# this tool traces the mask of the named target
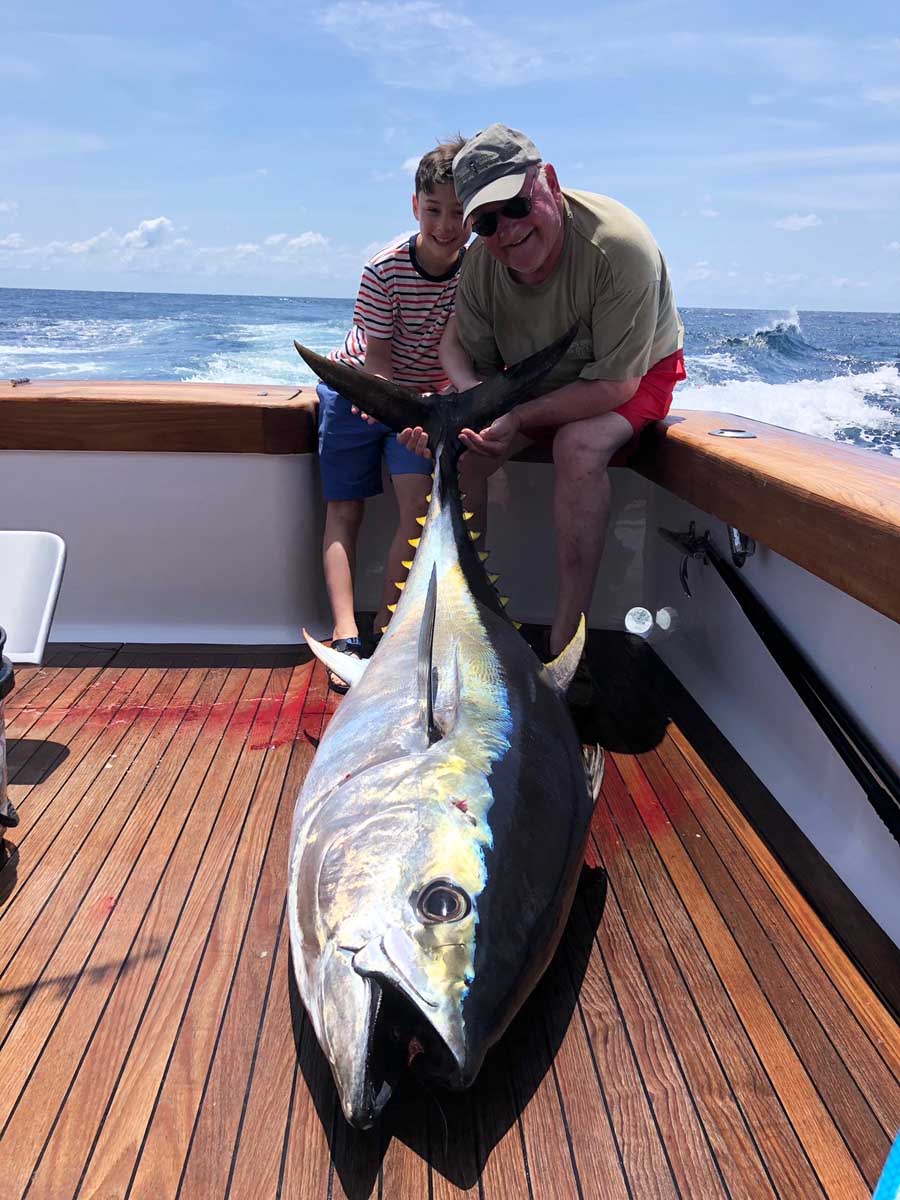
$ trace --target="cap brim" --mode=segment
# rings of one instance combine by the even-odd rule
[[[463,221],[467,220],[474,211],[483,205],[507,200],[518,194],[526,177],[527,171],[513,175],[505,176],[487,185],[476,193],[465,206],[463,214]]]

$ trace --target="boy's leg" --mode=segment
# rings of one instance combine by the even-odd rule
[[[390,616],[387,606],[397,602],[399,595],[396,583],[405,580],[407,571],[401,564],[410,559],[414,553],[408,542],[421,534],[421,528],[416,519],[424,515],[427,508],[426,497],[431,490],[433,463],[400,446],[395,434],[390,434],[384,441],[384,455],[397,500],[399,512],[399,523],[388,553],[382,598],[373,627],[374,635],[377,639]]]
[[[323,540],[323,562],[326,587],[333,616],[333,639],[340,639],[358,636],[354,607],[354,583],[357,540],[365,506],[363,500],[343,500],[327,502],[325,528]]]
[[[386,606],[396,603],[400,594],[396,586],[397,581],[404,581],[408,570],[401,565],[414,554],[408,542],[421,534],[421,527],[415,520],[426,512],[427,504],[425,497],[429,493],[432,481],[430,475],[417,472],[412,474],[398,474],[391,477],[399,509],[399,522],[388,553],[382,597],[374,622],[373,631],[376,638],[387,624],[391,614]]]
[[[354,607],[354,579],[357,540],[366,497],[381,494],[381,444],[386,431],[383,426],[370,425],[352,412],[349,402],[321,382],[316,389],[319,399],[319,464],[324,498],[327,503],[323,550],[323,563],[326,585],[334,620],[333,637],[339,639],[358,636]]]

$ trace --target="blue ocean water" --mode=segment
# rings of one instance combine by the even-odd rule
[[[294,337],[322,353],[339,343],[351,319],[353,301],[302,297],[261,297],[0,289],[0,378],[109,379],[173,380],[298,385],[313,380],[291,346]],[[676,394],[676,406],[733,413],[900,457],[900,314],[699,309],[684,309],[688,379]]]

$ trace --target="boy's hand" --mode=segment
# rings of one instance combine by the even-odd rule
[[[520,429],[520,422],[517,414],[514,410],[496,419],[490,426],[479,433],[469,429],[461,430],[460,439],[469,450],[485,457],[497,459],[505,458],[509,453],[513,442]]]
[[[428,446],[428,434],[420,425],[412,428],[406,428],[397,435],[398,443],[419,456],[428,459],[432,459],[432,453]]]
[[[371,416],[361,411],[358,407],[351,405],[351,411],[371,425],[378,424],[377,418]]]

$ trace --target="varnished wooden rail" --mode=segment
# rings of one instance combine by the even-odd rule
[[[633,467],[648,479],[747,534],[841,590],[895,620],[900,618],[900,465],[895,459],[725,413],[674,410],[668,419],[647,431]],[[292,454],[316,451],[316,396],[312,388],[178,383],[37,381],[22,385],[0,384],[0,450],[89,450]],[[711,431],[735,426],[755,435],[747,439],[716,438]],[[520,456],[528,461],[548,461],[546,449]]]

